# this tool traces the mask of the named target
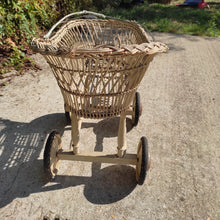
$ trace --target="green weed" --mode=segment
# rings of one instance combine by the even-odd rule
[[[129,9],[125,8],[109,9],[104,10],[103,13],[123,19],[135,20],[145,25],[149,30],[154,31],[166,32],[186,34],[205,36],[209,36],[220,37],[220,3],[210,3],[211,9],[203,8],[205,9],[193,8],[188,7],[182,8],[177,7],[174,5],[152,4],[144,3],[146,4],[139,6],[135,6]]]
[[[39,26],[44,29],[49,28],[55,20],[56,13],[53,13],[53,4],[51,4],[49,0],[35,0],[31,1],[25,0],[6,0],[0,2],[0,51],[3,57],[0,61],[0,72],[1,74],[11,70],[12,66],[17,70],[21,70],[24,66],[24,64],[28,58],[25,51],[28,51],[28,42],[33,38],[31,37],[36,36],[39,30]]]

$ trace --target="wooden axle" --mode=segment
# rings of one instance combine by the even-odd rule
[[[77,154],[73,154],[73,151],[69,150],[69,151],[60,150],[57,154],[58,161],[59,160],[68,160],[77,161],[92,162],[107,163],[125,165],[125,164],[136,165],[137,163],[137,155],[135,154],[125,154],[125,156],[123,157],[118,157],[117,154],[109,154],[102,152],[81,152]]]

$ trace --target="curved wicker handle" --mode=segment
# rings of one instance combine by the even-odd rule
[[[72,13],[67,15],[61,19],[55,24],[52,27],[49,31],[44,37],[44,39],[45,39],[49,38],[55,28],[59,25],[66,19],[73,16],[84,15],[92,15],[106,19],[104,18],[110,18],[112,17],[106,16],[103,14],[93,12],[84,10],[80,12],[78,12]]]
[[[55,24],[52,27],[48,32],[43,38],[46,39],[48,39],[51,35],[55,28],[59,25],[66,19],[73,16],[84,15],[92,15],[103,18],[103,19],[107,19],[122,20],[114,17],[104,15],[104,14],[92,12],[91,11],[83,10],[84,11],[76,12],[72,13],[67,15],[61,19]],[[155,39],[151,32],[144,26],[142,26],[147,35],[151,37],[151,40],[148,41],[155,41]]]

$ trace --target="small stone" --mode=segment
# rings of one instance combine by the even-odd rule
[[[180,201],[184,201],[186,199],[184,197],[180,197]]]

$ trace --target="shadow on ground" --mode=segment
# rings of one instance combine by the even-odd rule
[[[101,164],[97,163],[92,164],[92,177],[68,176],[57,175],[51,184],[47,184],[43,171],[43,161],[39,159],[40,154],[43,149],[47,136],[53,129],[58,130],[62,135],[66,129],[66,120],[64,114],[51,114],[40,117],[28,123],[18,122],[0,118],[0,182],[1,186],[0,191],[0,208],[5,206],[10,203],[16,198],[27,197],[31,194],[36,193],[62,189],[79,185],[84,184],[84,195],[91,203],[100,204],[106,204],[115,202],[125,197],[132,192],[136,185],[134,168],[129,166],[119,166],[117,165],[111,166],[101,169]],[[104,119],[98,123],[83,123],[81,129],[93,126],[93,130],[96,135],[96,142],[95,151],[103,151],[103,139],[105,138],[117,136],[119,118]],[[131,120],[127,119],[127,131],[131,130]]]

